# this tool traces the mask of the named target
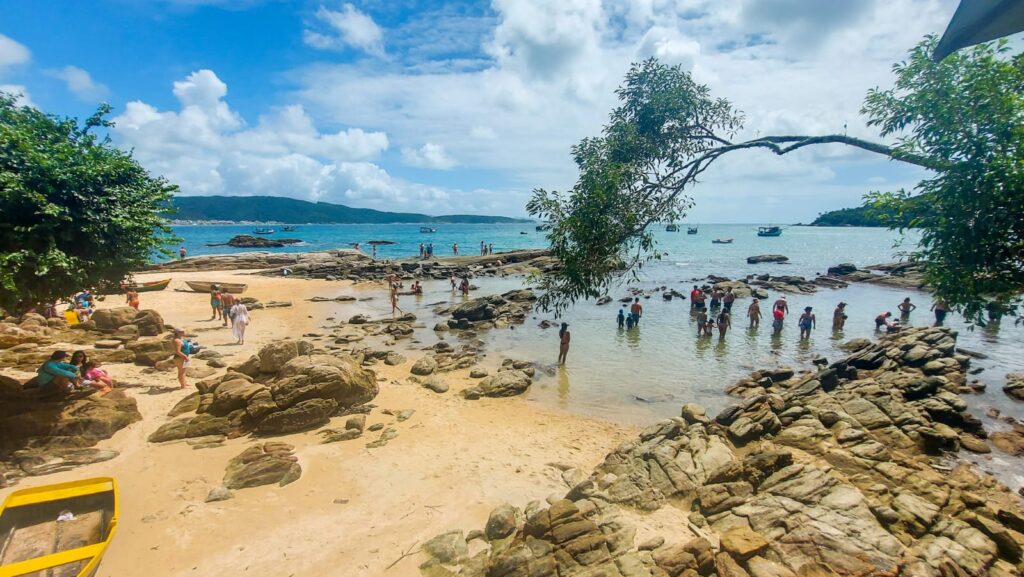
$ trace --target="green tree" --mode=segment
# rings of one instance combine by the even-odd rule
[[[165,251],[166,244],[174,241],[162,216],[177,188],[161,177],[152,177],[130,154],[112,146],[107,138],[99,138],[91,129],[111,126],[104,118],[111,110],[105,103],[81,125],[76,119],[51,116],[31,107],[17,106],[13,97],[0,92],[0,307],[12,312],[67,297],[84,288],[117,284],[147,263],[154,252]]]
[[[934,176],[921,182],[912,193],[877,194],[871,199],[880,212],[895,214],[890,225],[921,227],[924,239],[912,256],[925,262],[927,280],[942,299],[972,315],[979,314],[986,298],[1006,302],[1024,290],[1022,153],[1024,117],[1022,56],[1008,57],[1007,43],[983,45],[952,55],[938,64],[928,58],[936,38],[928,37],[913,50],[908,61],[894,66],[897,82],[892,90],[870,90],[862,110],[870,126],[878,127],[882,136],[895,138],[892,146],[839,134],[815,136],[770,136],[734,143],[731,138],[742,128],[743,115],[726,100],[712,97],[709,87],[695,83],[687,71],[651,59],[632,66],[617,94],[620,100],[601,136],[586,139],[572,149],[581,176],[567,194],[537,189],[527,207],[532,215],[551,222],[549,234],[553,254],[562,261],[562,269],[537,279],[545,292],[539,305],[558,311],[577,299],[601,295],[625,274],[635,275],[643,263],[659,257],[650,226],[679,219],[693,203],[685,193],[715,160],[735,150],[763,149],[780,156],[815,144],[844,144],[929,169]],[[931,209],[923,214],[910,214],[906,200],[923,195],[929,196]]]

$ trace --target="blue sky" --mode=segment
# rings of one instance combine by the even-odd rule
[[[0,0],[0,89],[20,92],[25,101],[51,113],[85,116],[102,100],[114,105],[114,142],[133,151],[144,165],[180,185],[183,194],[280,195],[381,209],[522,215],[531,189],[570,187],[576,176],[568,148],[582,137],[597,134],[615,101],[613,91],[631,62],[650,56],[681,65],[747,113],[745,134],[840,132],[875,138],[857,112],[866,89],[891,83],[889,67],[926,33],[940,33],[956,5],[955,0],[868,0],[836,3],[813,0],[563,0],[495,0],[491,2],[324,2],[253,0],[117,0],[28,2]],[[698,222],[805,222],[821,211],[858,204],[866,191],[913,186],[922,172],[853,150],[827,147],[780,159],[759,151],[725,159],[692,193],[698,202],[689,219]]]

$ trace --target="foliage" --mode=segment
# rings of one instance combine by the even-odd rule
[[[600,296],[624,270],[635,272],[645,261],[658,257],[649,225],[657,221],[670,222],[680,218],[693,202],[679,193],[706,169],[706,165],[689,163],[723,143],[718,133],[730,135],[741,126],[742,118],[727,100],[712,98],[707,87],[696,83],[680,66],[665,66],[652,59],[632,66],[617,94],[622,103],[613,111],[601,137],[584,139],[571,150],[580,172],[579,180],[568,194],[538,189],[526,207],[530,214],[553,224],[548,233],[553,255],[561,261],[560,271],[537,278],[543,292],[538,306],[559,310],[576,299]]]
[[[894,227],[913,228],[912,222],[921,216],[921,213],[930,207],[930,202],[926,202],[929,197],[923,196],[908,197],[905,206],[901,204],[899,208],[879,204],[869,199],[863,206],[842,209],[821,213],[809,226],[818,226],[839,227],[844,226],[867,227]]]
[[[1012,301],[1024,290],[1024,54],[1008,58],[1009,47],[1005,41],[955,53],[938,64],[929,57],[935,41],[932,37],[914,48],[908,60],[892,67],[897,79],[893,89],[869,91],[862,112],[869,117],[869,125],[879,127],[882,136],[899,136],[896,150],[928,157],[945,167],[918,184],[912,194],[905,191],[872,195],[875,207],[898,214],[898,227],[911,226],[922,229],[920,248],[910,256],[925,262],[926,280],[940,297],[972,318],[980,318],[987,300],[1003,304]],[[913,199],[928,198],[929,210],[912,214]]]
[[[161,177],[154,178],[127,153],[110,145],[109,139],[100,139],[90,130],[111,126],[104,118],[111,110],[104,104],[81,125],[76,119],[51,116],[30,107],[16,105],[13,97],[0,93],[0,307],[12,312],[64,298],[82,289],[116,283],[147,263],[153,251],[160,251],[172,239],[160,213],[166,209],[176,188]]]
[[[576,300],[601,295],[614,282],[657,255],[650,228],[653,224],[676,221],[692,203],[684,193],[715,160],[737,149],[765,149],[779,156],[811,145],[841,143],[929,169],[936,175],[918,185],[913,195],[895,193],[870,195],[872,206],[890,227],[921,227],[925,238],[914,257],[926,262],[927,279],[942,299],[974,316],[987,298],[1005,301],[1024,290],[1022,168],[1022,57],[1006,58],[1006,44],[978,46],[934,64],[928,57],[936,38],[928,37],[914,49],[908,62],[893,66],[897,79],[894,89],[869,91],[862,113],[883,135],[895,137],[894,147],[839,134],[815,136],[767,136],[743,142],[731,142],[731,136],[742,128],[742,115],[725,100],[713,98],[708,87],[695,83],[688,72],[650,60],[633,65],[617,93],[621,102],[600,137],[585,139],[572,150],[581,175],[567,194],[537,189],[528,206],[529,213],[552,222],[548,235],[554,255],[562,260],[562,268],[539,279],[546,292],[540,305],[558,311]]]
[[[525,220],[497,216],[463,215],[429,216],[423,214],[387,212],[322,202],[311,202],[290,198],[267,196],[238,197],[216,196],[179,196],[174,199],[175,217],[184,220],[206,220],[305,223],[503,223],[529,222]]]

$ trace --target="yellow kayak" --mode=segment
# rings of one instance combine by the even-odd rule
[[[0,511],[0,577],[89,577],[94,575],[106,550],[116,531],[119,510],[116,481],[112,478],[103,477],[50,485],[13,492],[6,498]]]

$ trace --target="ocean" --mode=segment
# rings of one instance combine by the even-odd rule
[[[896,305],[908,295],[920,308],[911,315],[909,325],[931,324],[930,299],[926,293],[856,283],[845,289],[821,289],[814,295],[789,295],[791,314],[780,337],[771,334],[768,302],[761,308],[767,319],[756,332],[746,328],[747,299],[737,300],[732,329],[726,338],[697,339],[688,301],[664,301],[658,293],[642,301],[646,311],[639,329],[624,331],[616,329],[617,302],[599,306],[592,302],[580,302],[557,320],[569,322],[573,340],[566,367],[557,368],[558,330],[539,328],[541,319],[556,320],[552,314],[537,310],[524,326],[482,333],[491,364],[505,357],[534,360],[545,369],[527,399],[593,415],[633,423],[649,423],[652,418],[677,415],[681,403],[700,402],[713,413],[730,402],[723,388],[755,369],[776,366],[809,368],[811,359],[822,355],[831,361],[846,355],[836,345],[855,337],[875,337],[873,318],[882,311],[896,311]],[[781,237],[757,237],[755,225],[698,225],[698,235],[687,235],[685,223],[679,232],[657,231],[659,249],[667,254],[663,259],[645,264],[637,285],[622,284],[609,293],[617,301],[632,285],[646,290],[666,286],[688,295],[694,281],[710,274],[734,278],[757,274],[813,276],[838,263],[852,263],[859,267],[896,260],[900,251],[912,249],[917,237],[877,228],[786,227]],[[450,254],[451,243],[459,243],[462,254],[479,254],[479,242],[493,243],[496,251],[546,246],[545,237],[530,224],[438,225],[436,233],[419,233],[419,225],[300,225],[295,232],[271,235],[304,239],[304,244],[274,250],[292,252],[346,247],[352,242],[389,239],[397,244],[380,247],[377,258],[417,256],[419,242],[433,242],[437,256]],[[985,370],[975,377],[989,385],[986,393],[965,396],[974,411],[992,430],[1007,426],[983,414],[994,406],[1005,414],[1024,420],[1024,403],[1014,403],[1000,390],[1007,372],[1024,371],[1024,326],[1015,326],[1012,318],[991,326],[972,328],[954,313],[945,323],[959,331],[959,345],[988,355],[972,365]],[[251,234],[252,226],[190,226],[174,228],[191,255],[242,251],[225,247],[206,247],[206,243],[223,242],[235,234]],[[461,296],[453,295],[447,282],[426,281],[423,297],[403,297],[402,308],[413,311],[429,327],[439,320],[432,311],[438,302],[460,302]],[[475,296],[524,287],[524,279],[480,278]],[[804,306],[812,306],[819,323],[810,340],[800,342],[795,320]],[[839,301],[847,302],[848,325],[842,334],[831,333],[831,313]],[[791,260],[784,264],[746,264],[746,256],[781,253]],[[381,315],[390,313],[385,297],[357,304]],[[324,304],[324,316],[349,311],[341,305]],[[436,337],[428,330],[418,337],[427,345]],[[714,238],[734,238],[733,244],[711,244]]]

